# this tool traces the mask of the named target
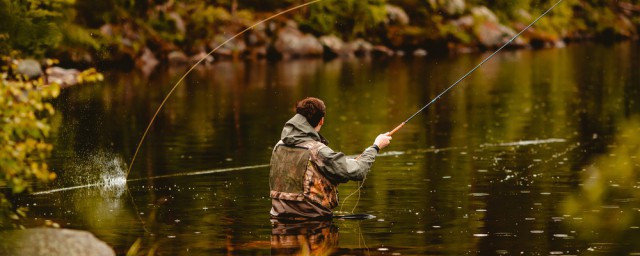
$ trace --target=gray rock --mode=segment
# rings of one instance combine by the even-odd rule
[[[31,59],[20,60],[17,67],[16,72],[19,75],[23,75],[30,79],[35,79],[40,77],[43,73],[40,63],[38,61]]]
[[[309,34],[305,34],[303,33],[293,26],[287,25],[278,32],[277,38],[274,44],[274,48],[286,59],[293,57],[318,56],[323,55],[324,48],[317,38]]]
[[[471,15],[466,15],[457,19],[450,21],[450,24],[454,26],[458,27],[464,30],[469,29],[471,29],[474,25],[475,24],[474,19]]]
[[[417,49],[413,52],[413,56],[420,57],[428,56],[427,55],[427,51],[423,49]]]
[[[491,10],[484,6],[479,6],[471,9],[471,12],[474,18],[477,22],[487,21],[488,22],[494,23],[498,23],[498,19],[497,17]]]
[[[349,47],[359,56],[365,56],[370,54],[373,49],[373,45],[369,42],[363,39],[359,38],[349,43]]]
[[[319,41],[329,55],[341,56],[344,57],[349,57],[353,56],[353,51],[343,40],[338,37],[334,35],[330,35],[328,36],[323,36],[319,38]]]
[[[373,47],[372,52],[377,55],[384,56],[392,56],[394,55],[394,51],[387,47],[383,45],[377,45]]]
[[[112,25],[107,23],[99,28],[99,30],[102,35],[109,36],[113,36],[113,27]]]
[[[463,13],[466,7],[465,1],[463,0],[428,0],[428,2],[432,7],[441,9],[448,15],[457,15]]]
[[[387,14],[387,23],[392,24],[407,25],[410,23],[410,19],[407,13],[400,7],[392,5],[387,4],[385,7]]]
[[[40,228],[33,229],[4,231],[0,232],[0,255],[28,255],[32,256],[47,255],[55,255],[72,256],[89,255],[108,256],[115,255],[114,250],[104,242],[98,239],[89,232],[83,231],[64,229]]]
[[[505,43],[514,36],[516,35],[516,31],[500,23],[496,15],[490,10],[483,6],[476,7],[471,10],[475,23],[474,35],[482,46],[489,48],[499,47]],[[517,46],[524,46],[525,42],[520,38],[518,38],[512,42],[512,45]]]
[[[78,83],[77,77],[80,73],[80,71],[76,69],[66,69],[59,67],[55,66],[46,69],[47,79],[48,83],[55,83],[64,88],[74,85]]]
[[[225,33],[216,35],[209,45],[213,49],[217,49],[213,54],[220,57],[233,57],[234,55],[238,55],[245,52],[247,48],[245,41],[240,39],[228,40],[232,37],[231,33]]]
[[[142,52],[143,52],[137,60],[136,65],[143,73],[147,75],[151,73],[159,63],[159,62],[151,50],[147,47],[145,47]]]
[[[168,61],[170,65],[183,65],[188,63],[189,59],[186,54],[180,51],[171,51],[167,56]]]
[[[465,9],[466,5],[464,0],[443,0],[445,1],[441,1],[443,5],[444,10],[450,15],[455,15],[463,13]]]

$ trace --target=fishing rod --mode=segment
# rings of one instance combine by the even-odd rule
[[[399,130],[408,122],[436,101],[450,90],[457,85],[476,70],[494,56],[500,51],[512,42],[518,37],[525,31],[527,30],[564,0],[558,0],[553,6],[548,9],[527,26],[509,40],[494,52],[482,61],[460,78],[434,98],[428,103],[395,128],[391,131],[386,134],[390,136]]]
[[[403,122],[397,126],[391,131],[385,134],[391,136],[398,131],[407,123],[424,110],[440,98],[450,90],[457,85],[481,66],[489,60],[504,48],[512,42],[525,31],[529,29],[532,26],[539,20],[547,14],[559,4],[564,0],[558,0],[553,6],[548,9],[527,26],[509,40],[490,55],[478,64],[447,88],[435,97],[428,103],[417,111],[407,119]],[[364,185],[364,181],[366,180],[366,174],[364,178],[359,185],[357,189],[350,194],[344,199],[340,209],[342,212],[342,207],[348,198],[357,193],[359,194],[360,190]],[[359,201],[359,197],[358,199],[351,212],[354,211]],[[356,159],[360,158],[358,156]]]

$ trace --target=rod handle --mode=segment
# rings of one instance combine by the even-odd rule
[[[402,122],[402,123],[393,129],[392,131],[388,132],[388,136],[392,136],[393,134],[399,130],[404,126],[406,122]]]

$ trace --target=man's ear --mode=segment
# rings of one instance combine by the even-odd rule
[[[324,117],[322,117],[319,123],[320,125],[324,125]]]

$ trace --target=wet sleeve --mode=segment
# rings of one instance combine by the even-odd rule
[[[318,154],[323,166],[318,165],[328,178],[337,183],[344,183],[350,180],[354,180],[358,181],[363,180],[365,176],[369,171],[375,159],[377,152],[375,148],[371,147],[365,149],[357,160],[353,158],[348,157],[341,152],[334,152],[330,147],[325,147],[320,149]]]

